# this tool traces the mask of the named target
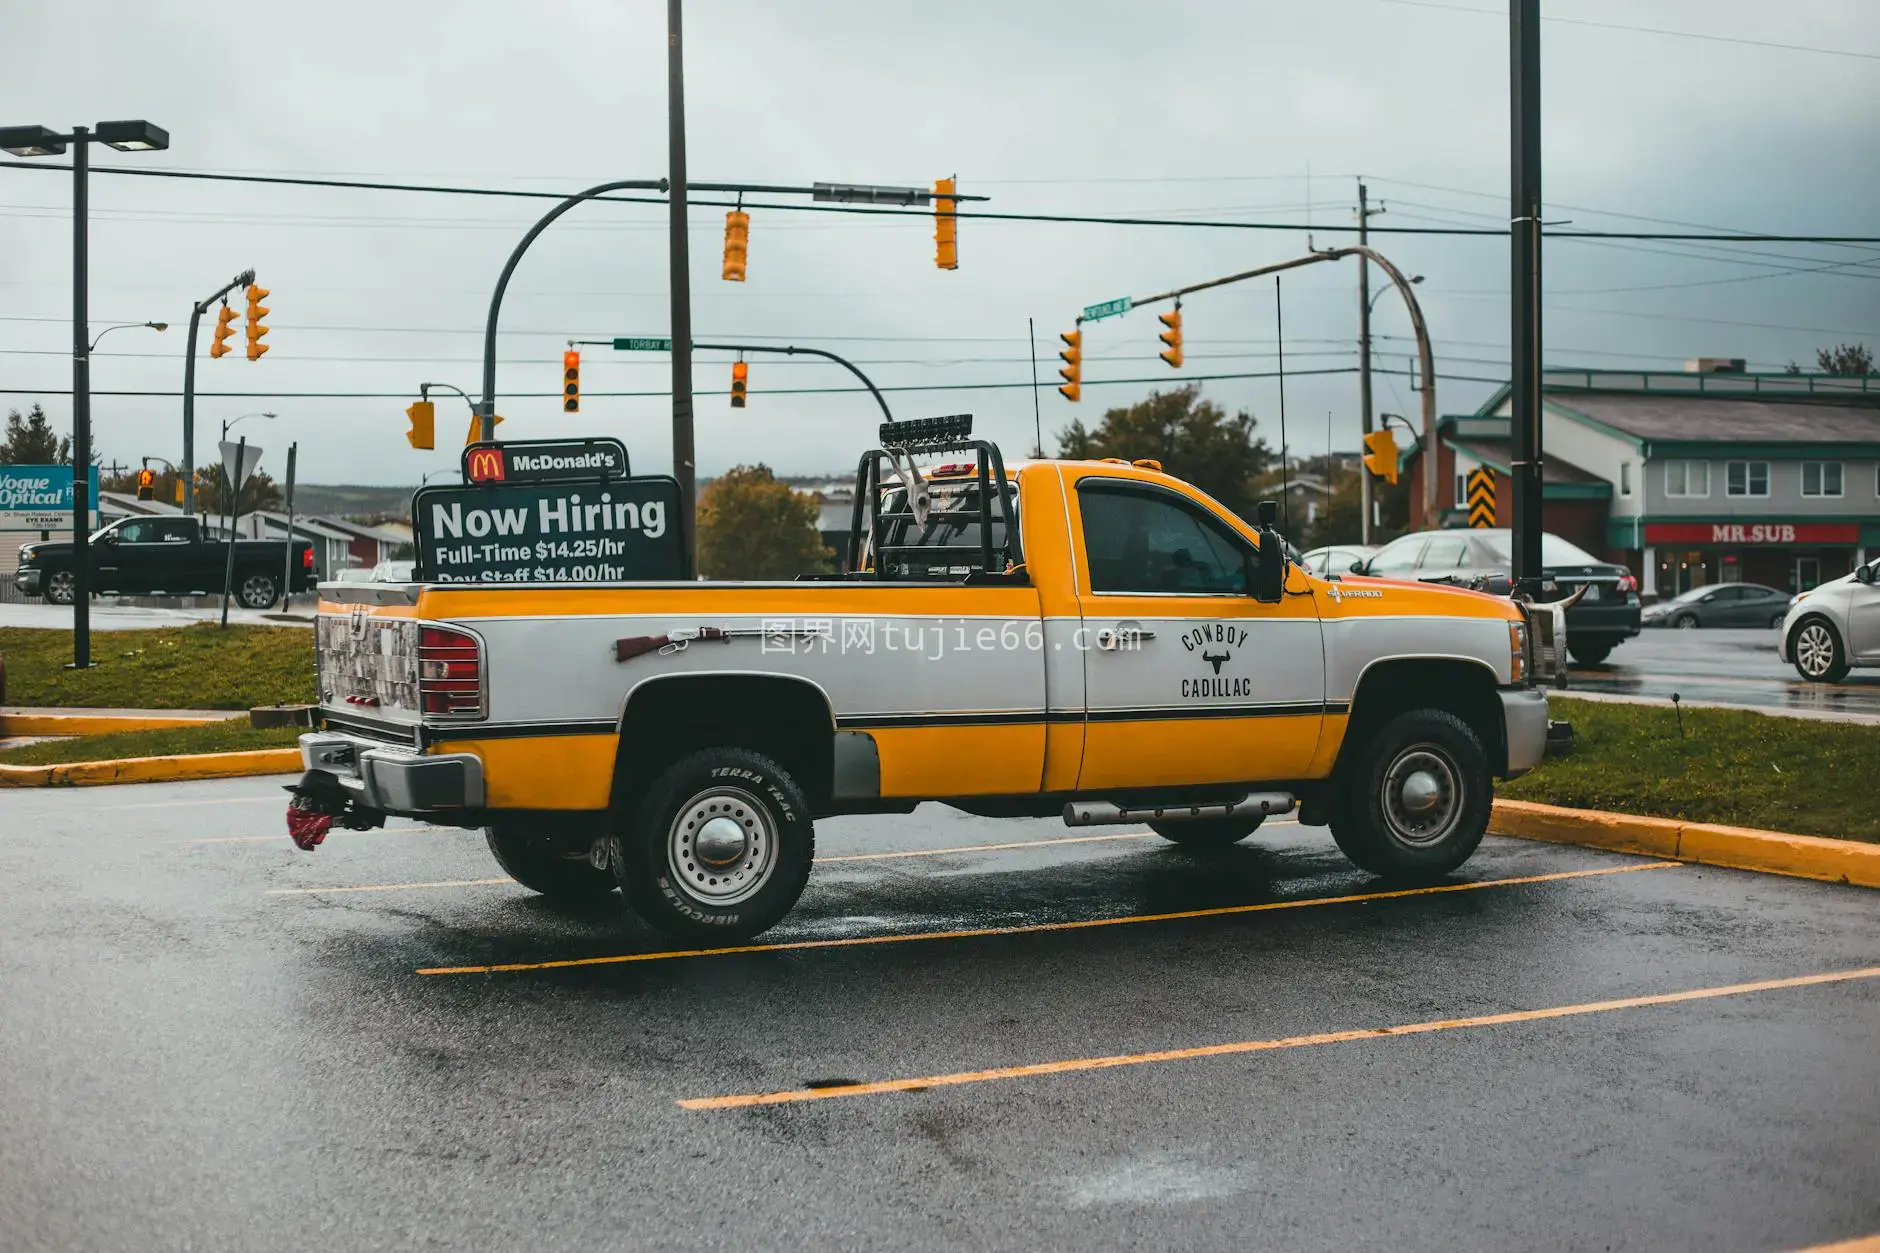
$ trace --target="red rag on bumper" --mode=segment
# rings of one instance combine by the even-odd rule
[[[311,851],[323,841],[333,824],[333,815],[302,808],[296,803],[289,806],[286,817],[289,835],[295,845],[303,851]]]

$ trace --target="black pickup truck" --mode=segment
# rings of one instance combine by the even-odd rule
[[[197,518],[187,517],[128,517],[96,532],[90,539],[91,590],[101,594],[218,594],[223,587],[228,556],[228,542],[204,538]],[[233,590],[238,603],[249,609],[266,609],[278,600],[287,562],[285,540],[236,540]],[[15,583],[24,596],[39,595],[52,604],[70,604],[74,594],[74,544],[62,541],[22,545]],[[296,539],[290,593],[306,591],[314,583],[314,556],[311,542]]]

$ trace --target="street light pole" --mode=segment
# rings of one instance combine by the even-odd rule
[[[674,475],[680,487],[680,523],[690,569],[695,563],[695,452],[692,383],[692,338],[690,306],[681,0],[667,0],[669,125],[669,232],[671,328],[672,456]]]
[[[102,142],[121,151],[151,151],[167,149],[170,137],[162,128],[141,120],[101,122],[95,128],[80,126],[64,136],[43,126],[0,127],[0,149],[21,157],[64,154],[68,145],[73,148],[73,386],[74,652],[73,669],[90,667],[89,596],[90,592],[89,539],[91,468],[88,302],[88,193],[89,143]]]
[[[1371,333],[1370,329],[1371,301],[1368,258],[1360,254],[1358,262],[1360,306],[1359,329],[1360,361],[1359,365],[1361,436],[1367,436],[1374,430],[1371,364]],[[1361,543],[1368,546],[1372,541],[1373,519],[1373,487],[1370,474],[1359,473],[1361,492]],[[1358,237],[1360,246],[1368,246],[1368,220],[1372,212],[1368,206],[1368,189],[1361,179],[1358,183]]]
[[[1512,575],[1521,592],[1538,600],[1542,573],[1541,546],[1543,416],[1542,399],[1541,216],[1542,192],[1540,105],[1539,0],[1510,0],[1511,68],[1511,299],[1512,333],[1511,403],[1513,444]]]

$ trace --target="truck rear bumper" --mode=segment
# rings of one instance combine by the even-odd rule
[[[1548,712],[1545,692],[1536,688],[1507,688],[1499,692],[1503,707],[1507,750],[1506,777],[1512,778],[1530,771],[1542,761],[1545,753],[1548,724]]]
[[[329,773],[361,808],[400,815],[415,815],[450,810],[476,810],[484,807],[485,795],[482,761],[473,754],[421,755],[414,751],[355,736],[332,731],[311,733],[298,738],[305,768]]]

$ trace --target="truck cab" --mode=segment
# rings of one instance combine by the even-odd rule
[[[323,587],[318,639],[324,731],[304,737],[299,825],[380,821],[391,812],[484,829],[499,862],[523,884],[560,895],[621,890],[647,922],[678,935],[754,934],[784,915],[807,879],[819,815],[903,811],[930,800],[987,816],[1061,816],[1070,826],[1141,822],[1179,844],[1220,845],[1250,837],[1265,817],[1299,808],[1302,823],[1326,826],[1353,862],[1380,875],[1440,875],[1470,856],[1486,827],[1493,782],[1537,764],[1546,737],[1546,697],[1532,685],[1528,625],[1521,604],[1465,589],[1353,577],[1314,577],[1289,560],[1269,517],[1255,526],[1152,463],[1035,461],[1006,470],[995,449],[953,428],[908,432],[896,423],[870,455],[896,471],[886,487],[866,459],[858,478],[852,573],[789,583]],[[917,458],[974,453],[969,472],[920,473]]]

